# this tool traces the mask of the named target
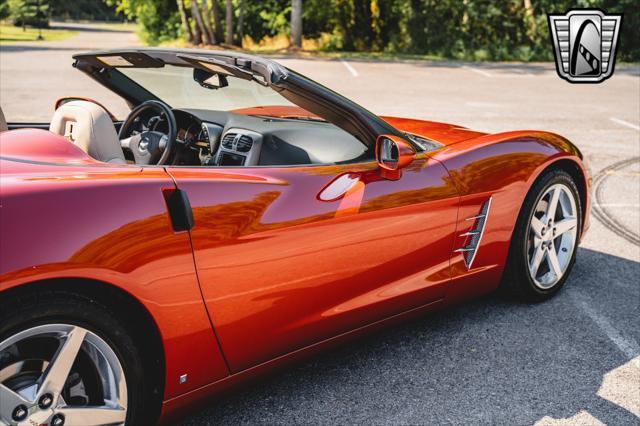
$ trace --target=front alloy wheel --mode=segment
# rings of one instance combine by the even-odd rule
[[[516,223],[513,234],[501,288],[507,293],[522,301],[537,302],[545,300],[557,293],[564,284],[574,263],[582,224],[582,210],[579,190],[573,177],[562,169],[553,169],[543,172],[533,185],[525,198]]]
[[[577,238],[577,228],[578,224],[576,202],[574,196],[569,187],[560,183],[548,188],[538,202],[530,222],[528,244],[528,257],[529,271],[532,279],[536,286],[543,290],[547,290],[559,282],[566,272],[572,257]]]
[[[15,333],[0,343],[0,424],[46,424],[54,426],[91,425],[123,425],[127,417],[127,386],[121,364],[113,349],[100,336],[81,326],[59,323],[37,326]]]

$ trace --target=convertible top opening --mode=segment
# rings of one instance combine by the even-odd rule
[[[120,127],[118,135],[126,161],[138,164],[157,164],[219,166],[284,166],[330,164],[373,161],[375,140],[381,133],[403,137],[402,133],[380,118],[338,94],[268,59],[241,53],[197,50],[130,49],[118,51],[101,51],[75,55],[74,66],[127,100],[134,108]],[[422,146],[410,139],[417,152]]]
[[[147,100],[160,100],[155,93],[126,74],[126,70],[132,70],[144,68],[160,68],[170,65],[177,67],[199,67],[211,70],[211,65],[217,65],[237,79],[251,79],[254,83],[263,85],[274,91],[289,102],[333,124],[349,133],[366,145],[373,146],[378,135],[382,134],[403,135],[398,130],[374,114],[342,96],[270,59],[236,52],[189,49],[160,49],[148,48],[92,52],[75,55],[75,66],[134,105],[138,105]],[[117,57],[114,65],[107,65],[103,59],[107,57]],[[123,61],[133,64],[121,67],[116,64]],[[167,101],[173,108],[177,106]]]

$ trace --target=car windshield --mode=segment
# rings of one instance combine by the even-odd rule
[[[273,90],[254,82],[228,76],[228,86],[215,90],[203,87],[193,78],[193,68],[166,65],[161,68],[130,68],[122,67],[118,70],[173,108],[185,108],[227,111],[264,106],[295,106],[293,104]]]

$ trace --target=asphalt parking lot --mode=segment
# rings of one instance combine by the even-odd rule
[[[403,116],[449,122],[492,133],[516,129],[541,129],[563,134],[583,151],[595,178],[593,223],[579,250],[577,263],[562,293],[547,303],[532,305],[514,304],[493,295],[380,332],[310,359],[226,396],[185,420],[183,425],[236,424],[601,424],[619,425],[640,424],[640,153],[640,66],[619,65],[613,77],[599,85],[573,85],[559,79],[552,64],[482,64],[447,62],[353,61],[281,58],[281,62],[355,100],[378,114]],[[0,101],[8,119],[39,120],[51,116],[53,100],[63,94],[89,96],[108,105],[117,114],[124,114],[124,104],[72,68],[70,55],[78,50],[131,45],[136,39],[129,33],[89,28],[74,39],[63,42],[0,48]]]

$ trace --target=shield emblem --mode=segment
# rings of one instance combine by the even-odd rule
[[[616,50],[622,15],[608,15],[599,10],[572,10],[563,15],[555,14],[548,14],[549,27],[553,41],[557,72],[560,77],[572,83],[599,83],[610,77],[614,71]]]

